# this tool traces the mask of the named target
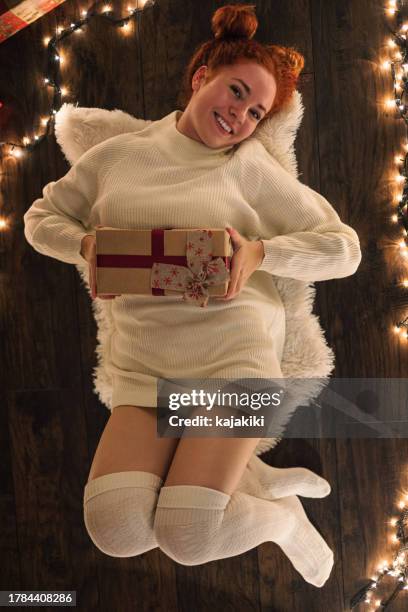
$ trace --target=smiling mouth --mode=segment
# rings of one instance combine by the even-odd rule
[[[214,111],[214,118],[216,123],[222,131],[226,134],[234,134],[232,127],[230,132],[224,129],[217,119],[217,116],[221,118],[224,122],[224,120],[219,114]]]

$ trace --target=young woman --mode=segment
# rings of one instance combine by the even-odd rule
[[[258,24],[252,5],[230,5],[219,8],[212,17],[213,38],[199,47],[188,65],[179,101],[182,107],[140,131],[116,136],[88,150],[63,178],[44,187],[43,198],[36,200],[24,217],[26,239],[40,252],[70,263],[89,262],[90,282],[95,297],[95,228],[99,225],[122,228],[187,227],[228,227],[234,247],[228,291],[224,298],[212,299],[204,309],[170,296],[117,296],[111,306],[115,329],[109,341],[109,367],[113,377],[112,411],[94,457],[84,497],[84,519],[89,535],[99,549],[113,557],[135,556],[158,546],[179,564],[192,565],[239,554],[269,540],[277,543],[308,582],[321,587],[330,575],[334,554],[308,519],[296,494],[322,497],[331,491],[328,482],[305,469],[278,470],[256,462],[259,482],[271,481],[268,498],[236,489],[260,438],[156,438],[156,378],[282,378],[280,366],[285,334],[285,311],[271,275],[314,281],[345,277],[355,272],[362,258],[357,233],[343,222],[328,201],[285,171],[252,134],[263,121],[283,107],[293,94],[305,60],[296,50],[259,43],[252,39]]]

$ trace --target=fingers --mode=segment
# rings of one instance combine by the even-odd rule
[[[243,285],[243,270],[242,268],[237,272],[232,272],[230,281],[227,292],[225,296],[214,298],[217,300],[227,300],[232,299],[239,294]]]

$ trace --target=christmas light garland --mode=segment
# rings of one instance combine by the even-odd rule
[[[401,117],[408,126],[408,105],[404,102],[408,91],[408,43],[407,36],[408,24],[403,22],[403,0],[390,0],[387,13],[395,18],[397,28],[396,32],[386,23],[387,28],[393,36],[387,41],[391,50],[398,48],[391,61],[387,60],[383,62],[382,67],[391,70],[391,76],[393,81],[394,99],[386,100],[386,107],[390,109],[397,108]],[[407,237],[408,233],[408,137],[405,146],[405,155],[395,155],[395,161],[397,165],[403,165],[395,179],[397,183],[403,183],[402,194],[397,196],[395,202],[397,206],[396,213],[391,216],[392,222],[398,222],[402,227],[403,236],[399,244],[403,256],[408,257]],[[394,332],[404,339],[408,339],[408,316],[394,325]],[[402,281],[403,287],[408,287],[408,278]],[[397,75],[396,66],[403,68]]]
[[[378,574],[371,577],[370,581],[355,594],[350,601],[350,610],[354,609],[357,605],[363,602],[369,605],[367,612],[387,609],[401,591],[408,590],[408,494],[397,504],[401,511],[399,517],[392,518],[389,523],[391,527],[396,527],[396,533],[391,537],[392,543],[398,543],[398,548],[391,564],[384,560],[377,568]],[[405,104],[405,96],[408,91],[408,42],[407,37],[408,23],[403,24],[403,0],[390,0],[386,12],[395,19],[398,32],[394,31],[386,22],[387,29],[391,32],[393,37],[389,39],[388,44],[391,49],[399,48],[391,62],[387,60],[381,65],[385,69],[391,69],[391,75],[393,80],[394,98],[386,101],[386,108],[391,109],[397,107],[401,117],[407,126],[408,105]],[[399,222],[402,227],[403,238],[399,243],[403,257],[408,257],[407,235],[408,229],[407,209],[408,205],[408,137],[405,146],[406,154],[395,156],[395,162],[402,165],[400,172],[395,178],[398,183],[404,183],[402,193],[396,197],[397,211],[392,217],[392,222]],[[389,596],[383,600],[375,598],[374,592],[387,574],[395,578],[397,582]],[[394,326],[394,331],[404,338],[408,338],[408,316]],[[397,74],[395,65],[402,65],[402,72]],[[408,280],[403,280],[403,286],[408,288]]]
[[[408,590],[408,534],[407,530],[408,512],[406,505],[408,501],[408,493],[404,500],[401,500],[398,505],[401,510],[400,516],[392,518],[389,523],[392,527],[396,527],[396,534],[392,536],[392,541],[399,544],[398,549],[390,566],[385,560],[377,567],[378,575],[372,576],[370,581],[353,596],[350,601],[350,610],[354,609],[359,603],[364,602],[376,606],[370,608],[369,612],[380,609],[383,610],[387,608],[402,590]],[[386,575],[397,578],[397,583],[391,594],[386,600],[382,601],[380,599],[372,600],[373,592],[381,582]]]
[[[58,45],[61,41],[75,33],[80,33],[84,32],[83,27],[87,25],[91,19],[97,16],[105,19],[120,27],[124,32],[128,32],[130,27],[130,20],[138,17],[146,8],[151,7],[155,4],[155,0],[147,0],[141,8],[133,8],[129,6],[127,16],[116,19],[112,16],[113,11],[110,5],[105,3],[101,11],[91,10],[83,10],[81,13],[82,17],[79,21],[71,23],[68,27],[57,26],[55,36],[44,39],[44,43],[47,47],[47,68],[43,84],[54,88],[54,94],[50,112],[48,117],[41,118],[41,124],[46,127],[45,131],[40,135],[36,134],[32,140],[25,136],[22,143],[4,142],[0,142],[0,158],[4,157],[4,147],[9,148],[5,155],[11,155],[16,158],[22,157],[25,152],[30,152],[43,140],[48,136],[55,115],[62,105],[62,97],[67,94],[66,88],[61,87],[61,73],[60,68],[63,61],[63,56],[58,49]]]

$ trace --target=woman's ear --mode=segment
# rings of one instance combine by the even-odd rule
[[[205,79],[208,67],[209,66],[203,65],[196,70],[196,71],[193,76],[192,83],[192,87],[194,91],[197,91],[200,87],[202,83]]]

